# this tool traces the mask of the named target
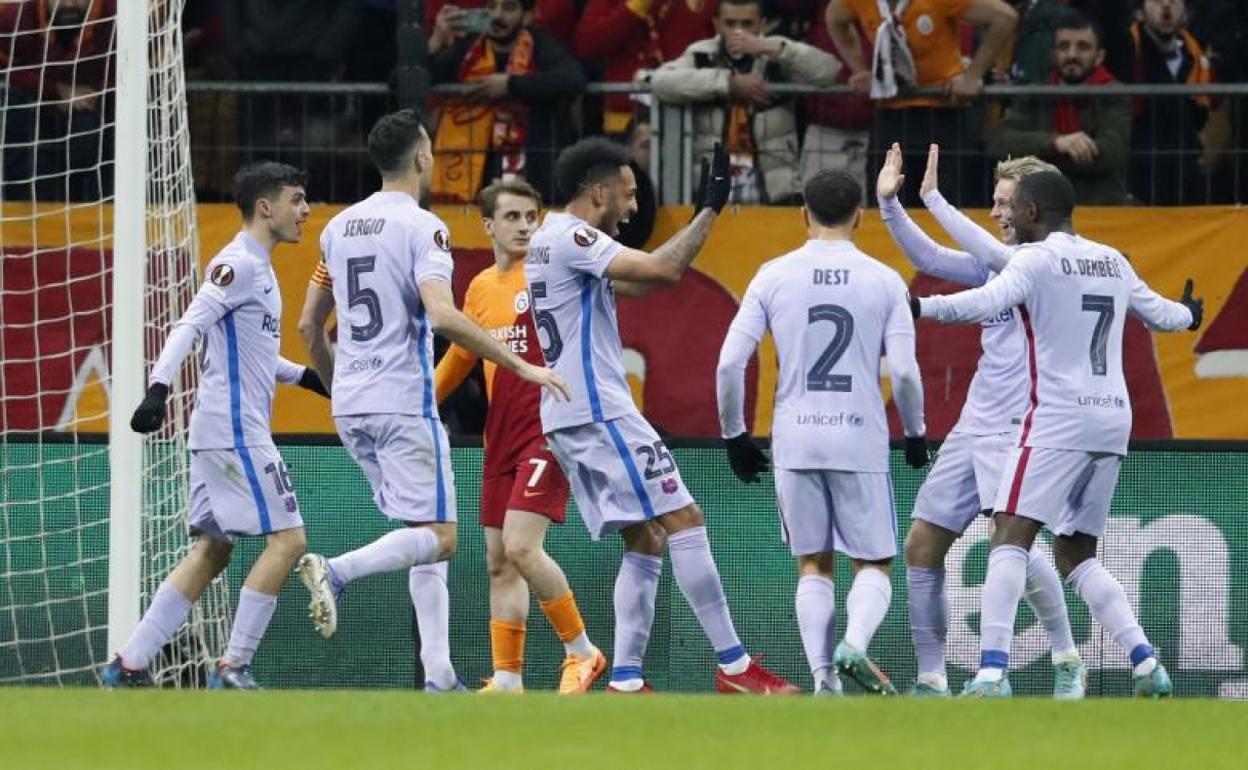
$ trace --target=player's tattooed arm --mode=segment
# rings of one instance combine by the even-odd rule
[[[299,333],[307,348],[312,367],[320,377],[320,381],[327,390],[332,390],[332,382],[334,366],[334,351],[324,324],[335,306],[332,291],[312,282],[308,288],[304,306],[298,323]]]
[[[623,249],[612,259],[605,272],[606,276],[612,279],[618,293],[628,296],[640,296],[655,286],[678,283],[703,246],[717,217],[716,213],[709,209],[703,209],[692,222],[655,250],[649,253],[633,249]]]
[[[430,278],[419,283],[419,292],[434,332],[476,356],[489,360],[515,373],[523,379],[547,388],[566,401],[571,396],[566,381],[550,369],[529,364],[493,337],[456,307],[449,282],[438,278]]]

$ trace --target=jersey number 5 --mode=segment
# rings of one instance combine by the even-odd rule
[[[1107,372],[1107,352],[1109,331],[1115,316],[1114,297],[1102,295],[1082,295],[1082,310],[1086,312],[1093,312],[1098,313],[1094,328],[1090,346],[1090,361],[1093,374],[1097,376],[1105,376]]]
[[[548,366],[553,366],[562,353],[563,344],[554,315],[551,311],[538,309],[536,300],[547,298],[547,287],[545,282],[534,282],[530,285],[531,297],[530,305],[536,327],[539,333],[540,344],[540,332],[545,331],[547,343],[541,345],[543,354]]]
[[[360,325],[352,324],[350,328],[351,336],[354,341],[364,342],[373,339],[381,331],[383,323],[380,299],[375,290],[361,287],[361,274],[374,272],[376,259],[375,255],[347,258],[348,284],[348,299],[349,307],[363,306],[368,316],[367,323]]]
[[[835,331],[831,340],[808,371],[806,378],[806,391],[852,392],[852,376],[847,374],[833,374],[832,370],[846,351],[852,339],[854,328],[854,320],[852,314],[842,306],[831,304],[820,304],[808,309],[808,325],[826,321],[835,324]]]

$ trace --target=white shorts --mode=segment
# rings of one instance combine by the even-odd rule
[[[266,535],[273,532],[303,527],[303,522],[291,481],[282,457],[274,446],[230,449],[195,450],[191,452],[190,475],[190,506],[188,526],[192,535],[204,535],[230,544],[239,536]]]
[[[962,533],[981,513],[992,512],[1007,455],[1017,444],[1017,432],[983,436],[960,434],[951,435],[942,444],[933,465],[917,495],[912,513],[912,519],[920,519],[954,533]]]
[[[592,538],[598,540],[601,536],[682,508],[694,502],[683,481],[672,456],[650,424],[640,414],[632,413],[613,420],[562,429],[546,434],[547,444],[568,477],[580,514]]]
[[[1018,447],[1011,451],[1007,459],[994,508],[1041,522],[1055,535],[1070,535],[1078,532],[1102,538],[1119,473],[1122,457],[1116,454],[1035,447]]]
[[[826,470],[789,470],[776,468],[774,474],[783,535],[795,557],[835,551],[855,559],[878,561],[895,557],[898,549],[895,508],[890,474]]]
[[[352,457],[363,470],[373,490],[375,504],[388,518],[411,523],[456,522],[456,497],[448,438],[445,430],[437,419],[403,414],[340,416],[334,418],[340,438]]]

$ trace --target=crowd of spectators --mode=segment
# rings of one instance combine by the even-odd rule
[[[1063,168],[1085,204],[1173,204],[1248,200],[1248,100],[1207,95],[1174,97],[1021,96],[1007,101],[982,97],[985,84],[1043,84],[1088,87],[1115,83],[1200,84],[1248,81],[1248,0],[423,0],[187,0],[184,16],[186,65],[190,79],[286,82],[391,82],[400,65],[395,31],[410,9],[424,41],[415,54],[434,85],[457,85],[430,98],[426,105],[439,159],[433,199],[466,202],[493,179],[524,175],[552,201],[551,165],[558,150],[583,135],[604,133],[630,143],[640,173],[648,169],[651,99],[689,106],[695,166],[717,141],[732,153],[733,202],[783,205],[795,202],[803,178],[824,167],[845,168],[865,183],[871,160],[894,140],[903,143],[911,167],[920,167],[929,142],[939,142],[948,164],[949,197],[966,206],[984,203],[990,164],[1003,157],[1032,153]],[[4,197],[97,197],[111,186],[105,131],[110,123],[108,49],[116,0],[13,0],[0,4],[0,63],[4,68]],[[250,95],[243,129],[239,94],[196,93],[190,102],[197,190],[221,190],[238,158],[220,147],[324,145],[340,130],[341,111],[300,109],[289,94]],[[850,86],[847,92],[796,96],[777,85]],[[635,93],[585,93],[594,82],[647,84]]]

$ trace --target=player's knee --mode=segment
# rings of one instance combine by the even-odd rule
[[[529,565],[540,559],[544,553],[540,544],[525,539],[511,539],[504,542],[505,560],[522,570]]]
[[[487,553],[486,565],[488,576],[492,582],[496,582],[506,580],[515,572],[515,568],[509,562],[505,553]]]
[[[1095,548],[1089,550],[1064,538],[1055,538],[1053,552],[1055,566],[1064,581],[1081,564],[1090,558],[1095,558]]]
[[[670,534],[705,525],[705,517],[699,506],[694,502],[685,507],[657,517],[666,533]]]
[[[278,545],[292,560],[296,560],[304,555],[307,551],[307,545],[306,531],[301,527],[284,531],[280,533],[280,537],[276,539]]]
[[[439,557],[438,561],[447,561],[453,558],[457,551],[458,544],[457,529],[454,524],[443,524],[432,527],[438,539]]]
[[[233,546],[229,542],[202,535],[199,539],[193,553],[203,560],[208,567],[216,575],[228,566],[231,557]]]
[[[834,572],[835,558],[835,552],[830,551],[821,553],[797,556],[797,565],[799,576],[803,577],[813,575],[831,578]]]

